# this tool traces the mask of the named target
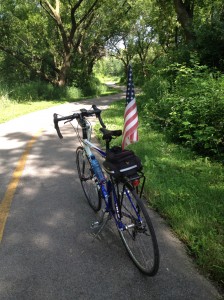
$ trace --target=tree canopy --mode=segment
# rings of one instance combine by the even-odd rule
[[[222,0],[209,1],[205,0],[103,0],[72,0],[68,1],[60,0],[23,0],[9,0],[1,2],[0,13],[0,67],[1,77],[9,81],[22,81],[40,79],[59,86],[70,85],[82,85],[88,80],[92,73],[94,64],[102,57],[109,54],[116,57],[122,61],[125,68],[131,60],[138,70],[139,76],[143,78],[147,76],[149,67],[157,58],[165,57],[177,61],[188,61],[191,53],[197,53],[200,61],[210,67],[223,71],[224,35],[224,5]]]

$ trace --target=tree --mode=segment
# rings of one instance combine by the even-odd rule
[[[57,70],[58,77],[57,78],[57,84],[60,86],[64,86],[67,78],[68,72],[71,66],[72,56],[72,52],[78,51],[83,39],[84,34],[81,32],[85,32],[90,26],[94,18],[94,13],[98,6],[99,0],[88,1],[85,7],[81,6],[81,5],[84,0],[80,0],[72,4],[70,0],[70,5],[62,5],[61,1],[55,0],[55,7],[52,6],[48,0],[44,0],[39,2],[43,8],[55,22],[59,32],[61,41],[62,51],[62,55],[61,59],[60,66]],[[67,23],[63,23],[61,14],[65,9],[69,12],[70,16],[70,25],[66,28]]]
[[[17,71],[19,69],[21,72],[24,68],[22,66],[29,70],[30,73],[35,73],[35,63],[31,64],[30,65],[29,58],[31,52],[34,59],[39,48],[41,51],[41,42],[44,37],[44,33],[45,29],[43,25],[44,23],[41,15],[38,21],[36,7],[30,3],[14,5],[12,1],[2,2],[1,7],[2,9],[0,19],[0,34],[1,38],[0,43],[0,49],[4,55],[5,59],[3,61],[7,61],[8,68],[11,64]],[[30,26],[37,28],[37,32],[35,36],[30,33]],[[40,41],[39,39],[41,33],[43,37]],[[17,69],[15,66],[15,61],[17,61]],[[41,73],[39,69],[39,75]],[[30,10],[32,12],[30,15]]]
[[[146,76],[149,68],[153,61],[163,54],[168,58],[172,57],[174,61],[189,59],[191,51],[197,51],[201,62],[224,70],[223,56],[224,42],[223,38],[224,8],[222,0],[160,0],[48,0],[23,0],[10,0],[1,2],[0,27],[0,49],[1,53],[0,72],[8,79],[23,80],[40,78],[57,86],[63,86],[67,84],[85,85],[91,76],[94,64],[107,53],[120,59],[126,71],[129,62],[135,63],[140,74]]]
[[[80,68],[81,63],[88,74],[91,72],[94,61],[101,57],[106,41],[113,34],[118,25],[118,19],[124,18],[129,6],[128,1],[112,0],[109,3],[104,0],[89,0],[65,1],[61,0],[24,1],[14,0],[3,3],[3,11],[0,18],[1,32],[0,49],[8,56],[14,57],[18,61],[20,66],[25,66],[33,77],[37,76],[44,80],[59,86],[63,86],[67,83],[68,79],[71,74],[71,69],[76,62]]]

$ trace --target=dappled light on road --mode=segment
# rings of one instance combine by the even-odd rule
[[[177,300],[181,299],[206,300],[216,299],[217,293],[210,283],[197,273],[191,260],[186,257],[185,250],[182,245],[170,232],[165,222],[154,212],[149,211],[157,234],[161,257],[161,267],[156,277],[146,277],[140,273],[130,260],[114,226],[109,222],[102,233],[96,239],[90,226],[99,216],[91,210],[85,198],[78,179],[75,161],[75,150],[78,144],[73,128],[68,124],[62,127],[63,140],[59,140],[53,127],[52,112],[57,112],[63,115],[82,107],[87,101],[81,103],[62,106],[19,119],[24,123],[19,127],[20,122],[13,121],[13,125],[7,132],[5,123],[2,133],[1,142],[1,188],[0,195],[2,199],[15,167],[28,142],[39,128],[43,128],[43,133],[34,144],[28,158],[11,206],[0,248],[0,299],[59,299],[107,299],[109,294],[110,299],[153,299]],[[108,107],[108,96],[103,99],[96,99],[96,104],[100,103],[100,107]],[[28,127],[32,119],[35,124],[34,128]],[[87,108],[91,106],[89,101]]]

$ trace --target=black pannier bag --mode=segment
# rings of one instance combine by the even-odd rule
[[[122,150],[121,147],[115,146],[108,151],[105,161],[103,163],[103,167],[107,173],[117,178],[118,177],[128,177],[137,174],[137,172],[142,170],[142,166],[140,158],[134,154],[134,152],[130,150]]]

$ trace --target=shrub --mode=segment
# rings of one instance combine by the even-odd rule
[[[104,92],[106,92],[107,88],[106,86],[100,83],[99,79],[93,76],[92,75],[91,77],[82,82],[82,84],[81,88],[84,96],[98,96]]]
[[[3,109],[10,105],[10,101],[9,94],[6,88],[2,87],[1,85],[0,88],[0,109]]]
[[[56,87],[49,83],[50,84],[40,81],[33,81],[31,82],[22,84],[18,84],[11,87],[10,88],[10,98],[11,98],[19,102],[33,101],[38,100],[52,100],[69,99],[67,100],[76,99],[82,96],[81,90],[75,87]]]
[[[169,134],[174,140],[179,141],[199,152],[205,155],[212,156],[216,158],[223,159],[224,141],[224,123],[223,119],[224,111],[224,77],[219,74],[212,73],[205,67],[195,63],[193,67],[188,67],[185,65],[176,64],[164,69],[160,76],[156,75],[148,82],[144,90],[146,92],[147,100],[143,105],[143,110],[150,110],[153,115],[154,122],[159,123]]]

